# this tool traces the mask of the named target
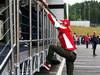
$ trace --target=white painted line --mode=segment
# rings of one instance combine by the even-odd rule
[[[59,68],[56,75],[61,75],[62,71],[64,67],[65,62],[65,58],[64,57]]]
[[[94,62],[96,63],[92,62],[91,63],[89,62],[80,62],[76,61],[78,62],[74,62],[74,64],[94,64],[98,65],[96,64],[100,65],[100,62]]]
[[[76,65],[73,67],[77,67],[81,68],[79,67],[86,68],[94,68],[92,69],[96,68],[100,68],[100,66],[84,66]]]
[[[76,62],[86,62],[84,61],[91,62],[100,62],[100,60],[96,59],[98,60],[94,60],[92,59],[88,60],[76,59]]]
[[[92,54],[90,55],[78,55],[78,57],[90,57],[94,58]],[[96,57],[100,57],[98,54]]]
[[[84,56],[79,55],[76,57],[83,57],[84,58],[85,57],[94,58],[93,55],[82,55]],[[96,56],[95,58],[100,58],[100,56]]]

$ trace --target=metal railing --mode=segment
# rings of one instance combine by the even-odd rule
[[[1,70],[8,60],[9,58],[9,62],[8,63],[12,66],[9,66],[8,73],[8,75],[10,74],[15,75],[33,75],[36,71],[40,71],[40,67],[43,66],[44,66],[44,61],[46,61],[47,51],[48,53],[48,48],[50,44],[56,44],[57,46],[57,39],[56,34],[57,36],[57,32],[54,27],[48,18],[47,14],[44,11],[44,5],[38,0],[6,0],[7,2],[5,3],[7,3],[5,7],[0,13],[5,12],[5,17],[1,26],[3,26],[5,30],[1,39],[0,40],[3,38],[3,41],[1,41],[0,42],[3,45],[0,45],[0,47],[3,49],[0,51],[0,55],[2,58],[3,54],[5,56],[0,65],[0,70]],[[3,71],[2,74],[5,74]]]
[[[14,13],[12,12],[11,5],[13,5],[15,3],[9,1],[10,4],[8,5],[8,3],[6,2],[6,5],[5,8],[2,11],[0,11],[0,14],[2,14],[2,13],[7,13],[7,15],[5,15],[5,20],[4,17],[1,15],[2,17],[1,21],[3,22],[1,23],[0,27],[1,29],[0,29],[1,31],[0,32],[3,31],[0,35],[2,34],[2,36],[0,37],[0,44],[2,48],[1,47],[0,56],[5,56],[5,59],[2,61],[2,63],[0,64],[0,70],[3,66],[8,58],[9,58],[9,56],[13,50],[13,49],[15,47],[15,44],[13,43],[13,37],[15,36],[13,35],[14,34],[12,30],[15,30],[12,27],[14,27],[14,24],[13,24],[15,22],[11,21],[13,16],[14,16]],[[9,53],[7,55],[5,53],[6,50],[7,50],[7,47],[9,47]],[[7,36],[10,35],[11,37]],[[12,44],[11,46],[10,44]],[[10,12],[11,12],[11,13]],[[5,56],[6,55],[6,56]]]

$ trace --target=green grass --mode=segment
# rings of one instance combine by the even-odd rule
[[[76,35],[86,35],[88,32],[90,36],[91,35],[92,35],[95,30],[97,33],[97,35],[100,35],[100,28],[87,27],[77,26],[70,26],[70,28],[72,32],[72,34],[76,33]]]

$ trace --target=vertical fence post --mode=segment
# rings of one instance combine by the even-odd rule
[[[13,0],[14,6],[14,44],[16,44],[16,2],[17,1]]]
[[[39,0],[37,0],[37,53],[39,53]]]
[[[30,41],[31,39],[30,45],[30,49],[29,53],[30,59],[30,75],[32,75],[32,4],[31,6],[32,1],[30,0],[29,7],[30,13],[29,11],[30,19],[29,18],[30,26]]]
[[[48,14],[47,16],[47,21],[46,19],[47,23],[46,26],[47,24],[47,49],[48,47]]]
[[[20,71],[19,58],[19,0],[17,0],[17,34],[16,38],[17,36],[16,40],[17,39],[16,43],[18,44],[16,45],[17,49],[16,48],[17,52],[16,56],[17,58],[16,57],[17,61],[16,59],[17,65],[16,63],[17,71],[17,75],[20,75]]]
[[[53,39],[54,45],[55,43],[55,27],[53,25],[53,30],[54,34]]]
[[[5,39],[6,37],[5,42],[7,43],[9,41],[10,37],[9,36],[10,34],[8,32],[6,36],[5,34]],[[9,16],[8,12],[9,14],[9,9],[8,7],[5,11],[5,15],[6,13],[5,18],[8,18]],[[9,21],[8,21],[4,24],[6,25],[5,29],[5,33],[8,29],[9,27]],[[9,0],[5,0],[5,5],[8,6],[9,4]]]
[[[10,21],[10,33],[11,45],[12,52],[11,55],[11,75],[14,75],[14,57],[13,44],[13,26],[12,21],[13,23],[12,18],[12,2],[13,1],[9,0],[9,9]]]
[[[38,72],[39,70],[40,63],[39,52],[39,0],[37,0],[37,47],[38,59]]]
[[[42,47],[44,53],[44,9],[42,9],[42,23],[43,29],[42,27],[43,31],[42,29],[43,33],[43,49]],[[44,62],[45,59],[44,58],[45,57],[43,52],[43,62]],[[43,64],[44,64],[45,63],[43,63]]]
[[[42,14],[42,18],[43,30],[43,49],[44,51],[44,8],[42,12],[43,12]]]
[[[57,34],[57,29],[55,30],[56,32],[55,36],[56,44],[57,45],[58,45]]]
[[[50,45],[51,43],[51,21],[50,23]]]

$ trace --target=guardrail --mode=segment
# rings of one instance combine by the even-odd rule
[[[1,15],[0,18],[1,16],[0,21],[2,22],[0,26],[0,30],[1,34],[0,35],[1,35],[0,40],[0,57],[2,58],[0,62],[1,62],[0,65],[0,71],[4,65],[7,61],[7,60],[12,53],[13,53],[13,49],[16,45],[15,41],[16,41],[15,37],[15,33],[17,33],[12,31],[14,30],[15,31],[15,21],[12,20],[13,17],[15,20],[15,14],[14,13],[16,12],[12,11],[12,5],[14,5],[15,8],[15,2],[14,4],[14,2],[11,2],[10,0],[5,2],[5,6],[1,7],[0,8],[1,9],[2,9],[0,12]],[[16,9],[14,8],[14,10]],[[12,58],[13,60],[13,57]]]
[[[38,0],[6,0],[6,5],[2,11],[0,11],[0,15],[2,13],[4,13],[5,16],[2,21],[3,21],[2,25],[0,26],[3,26],[5,31],[4,32],[0,40],[1,40],[0,42],[1,46],[0,44],[1,51],[0,52],[0,57],[4,57],[3,58],[0,64],[0,69],[1,71],[6,63],[9,67],[8,71],[8,74],[17,75],[24,75],[24,74],[28,75],[32,75],[37,71],[39,71],[40,67],[43,66],[44,66],[44,61],[46,60],[46,56],[48,51],[48,48],[50,44],[57,44],[57,36],[56,38],[57,32],[54,27],[51,23],[47,16],[47,15],[44,11],[44,5]],[[0,74],[4,75],[5,73],[3,72]],[[7,62],[9,58],[9,62],[7,63]],[[54,15],[53,12],[52,14]],[[12,66],[9,66],[10,65]]]

